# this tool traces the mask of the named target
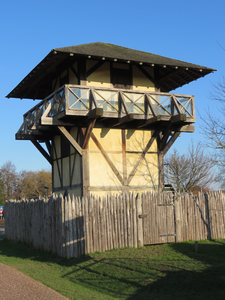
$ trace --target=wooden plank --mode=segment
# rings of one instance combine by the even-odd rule
[[[118,214],[117,209],[117,197],[113,196],[113,205],[114,219],[114,223],[115,237],[114,235],[115,241],[115,248],[119,248],[119,244],[118,229],[117,215],[118,216],[117,212]]]
[[[65,227],[66,243],[66,256],[69,260],[70,256],[70,247],[69,243],[70,239],[69,224],[69,198],[67,197],[65,197]]]
[[[146,193],[143,193],[141,198],[142,200],[142,212],[147,215],[147,218],[143,219],[143,241],[144,245],[146,245],[150,244],[149,236],[150,232],[151,228],[150,230],[149,222],[148,222],[150,218],[150,212],[148,208],[148,200],[145,198],[147,197]],[[138,217],[139,219],[139,214]],[[137,202],[137,199],[136,200]]]
[[[180,204],[181,198],[182,197],[178,196],[175,199],[174,203],[175,205],[175,216],[176,232],[176,242],[181,242],[182,240],[181,232],[182,228],[181,217],[180,207],[181,203]]]
[[[104,203],[104,198],[99,198],[99,214],[100,222],[99,226],[100,238],[101,242],[100,240],[100,251],[103,252],[105,251],[105,220]]]
[[[138,195],[137,196],[136,198],[134,194],[133,195],[133,205],[132,209],[133,221],[133,247],[137,248],[138,244],[137,235],[137,203],[136,203]]]
[[[90,253],[90,247],[89,242],[90,244],[89,237],[89,201],[88,197],[84,197],[84,201],[85,217],[85,254]]]
[[[130,193],[130,234],[131,232],[130,236],[131,240],[130,238],[130,244],[131,246],[129,247],[134,247],[134,221],[133,208],[133,204],[135,200],[135,197],[134,192],[132,193]]]
[[[137,221],[137,237],[138,247],[142,247],[144,245],[143,234],[143,223],[142,219],[138,218]],[[141,198],[139,194],[137,196],[137,215],[143,214],[141,202]]]
[[[81,237],[81,253],[82,255],[85,254],[85,230],[84,225],[85,227],[84,222],[84,214],[83,201],[83,197],[80,197],[80,205],[79,209],[80,207],[79,214],[80,223]]]
[[[128,247],[128,228],[127,213],[127,201],[128,195],[126,192],[124,195],[123,207],[124,205],[123,210],[124,208],[124,247]]]
[[[126,207],[127,223],[127,239],[128,247],[132,247],[131,244],[131,226],[130,222],[131,224],[130,219],[130,193],[126,199],[127,200],[126,203]]]
[[[114,209],[114,195],[111,195],[110,203],[111,219],[112,228],[111,232],[112,236],[112,246],[114,250],[116,248],[116,244],[115,229]]]
[[[124,248],[125,246],[125,241],[124,243],[125,237],[124,239],[125,234],[124,223],[124,194],[120,194],[119,198],[119,202],[120,216],[120,223],[121,239],[121,248]]]
[[[74,195],[72,195],[71,204],[71,210],[72,226],[72,234],[73,246],[73,250],[72,257],[77,257],[78,255],[77,244],[78,240],[77,235],[76,216],[76,207],[75,203],[76,199],[75,199]]]
[[[123,247],[120,245],[122,244],[121,239],[121,224],[120,222],[121,218],[120,203],[120,199],[118,195],[116,195],[116,212],[117,222],[116,220],[117,224],[117,234],[118,244],[118,248],[119,248]]]
[[[76,197],[76,217],[77,233],[77,244],[78,256],[82,255],[81,240],[81,231],[80,214],[80,197]]]
[[[97,214],[96,209],[97,211],[96,202],[96,198],[98,197],[93,196],[93,213],[92,217],[93,223],[93,252],[96,252],[97,250]]]

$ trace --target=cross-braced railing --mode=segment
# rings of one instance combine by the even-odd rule
[[[35,130],[39,128],[43,125],[59,125],[68,116],[78,117],[89,117],[94,110],[98,109],[102,110],[101,118],[121,118],[133,114],[133,119],[142,120],[149,120],[152,118],[161,116],[161,120],[169,121],[171,117],[178,115],[184,115],[189,124],[195,122],[194,96],[164,93],[149,91],[142,91],[119,89],[113,89],[97,87],[74,85],[65,85],[50,95],[26,113],[24,115],[24,121],[18,132],[21,134],[30,134],[31,130]]]

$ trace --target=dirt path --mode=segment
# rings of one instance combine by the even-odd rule
[[[26,300],[30,299],[35,300],[66,300],[67,298],[59,294],[53,290],[34,280],[20,272],[10,267],[0,263],[0,284],[1,282],[0,296],[1,300],[22,300]]]
[[[20,272],[4,264],[0,263],[0,299],[3,300],[32,300],[66,300],[67,298],[59,294],[53,290],[36,281]],[[1,241],[1,236],[4,235],[4,230],[5,232],[4,226],[0,226],[0,243]]]

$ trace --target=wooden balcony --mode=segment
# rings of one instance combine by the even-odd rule
[[[22,125],[16,135],[16,139],[31,139],[34,135],[36,139],[45,136],[50,136],[55,132],[57,126],[73,126],[86,127],[95,119],[95,127],[152,130],[156,130],[166,131],[164,130],[194,132],[194,126],[190,125],[195,122],[195,117],[194,96],[154,92],[119,89],[114,89],[99,87],[72,85],[64,85],[24,114],[24,120]]]

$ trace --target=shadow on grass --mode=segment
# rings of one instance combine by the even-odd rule
[[[164,276],[152,283],[140,289],[134,294],[126,299],[132,300],[135,299],[165,299],[169,300],[171,299],[175,300],[186,299],[207,299],[219,300],[225,299],[225,241],[212,241],[213,243],[207,241],[199,242],[198,252],[195,252],[194,242],[188,242],[166,245],[169,247],[179,255],[182,254],[183,259],[187,258],[185,265],[182,260],[175,266],[174,261],[172,262],[167,261],[167,268],[164,272]],[[172,263],[175,270],[169,270],[169,264]]]
[[[225,299],[225,240],[212,242],[206,241],[199,242],[198,252],[194,252],[194,242],[189,242],[177,244],[160,245],[144,247],[139,249],[122,249],[101,253],[97,253],[68,260],[43,251],[38,251],[32,248],[19,243],[3,240],[0,244],[0,254],[5,256],[31,260],[51,264],[51,263],[63,268],[63,271],[60,276],[61,280],[66,280],[72,283],[81,285],[93,292],[98,292],[105,295],[104,299],[112,298],[121,299],[158,299],[174,300],[187,299],[208,299],[219,300]]]

